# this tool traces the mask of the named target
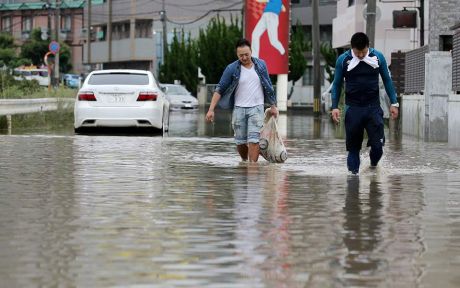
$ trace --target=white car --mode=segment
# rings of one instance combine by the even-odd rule
[[[191,94],[184,86],[175,84],[161,84],[165,91],[167,97],[170,103],[171,110],[190,109],[196,110],[199,106],[198,100],[193,96]]]
[[[86,128],[95,127],[130,127],[153,128],[161,132],[169,131],[169,102],[154,76],[150,71],[121,69],[114,69],[112,70],[103,70],[91,72],[86,78],[82,86],[77,95],[74,108],[74,124],[75,132],[80,132]]]

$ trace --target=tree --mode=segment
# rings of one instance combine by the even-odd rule
[[[183,29],[181,33],[181,40],[179,41],[176,31],[175,30],[173,40],[165,55],[164,61],[160,67],[160,74],[159,76],[160,82],[167,83],[172,83],[176,80],[180,80],[185,87],[195,95],[197,91],[198,77],[197,52],[196,44],[190,39],[190,33],[187,41],[185,37]]]
[[[41,40],[41,32],[40,27],[36,29],[32,30],[30,39],[28,40],[22,45],[20,54],[21,58],[31,59],[33,65],[40,66],[44,63],[44,58],[45,54],[49,51],[49,44],[48,40]],[[60,67],[60,72],[65,73],[69,72],[72,68],[71,59],[70,47],[64,43],[60,43],[59,61]]]
[[[16,51],[15,50],[14,39],[10,34],[6,33],[0,33],[0,66],[6,65],[8,67],[12,67],[12,65],[17,59]]]
[[[290,43],[289,44],[289,68],[288,81],[293,81],[290,91],[288,95],[289,100],[293,94],[295,82],[299,80],[302,77],[307,66],[307,61],[305,56],[305,52],[311,49],[309,42],[305,40],[304,34],[300,28],[299,22],[292,30]]]
[[[321,54],[325,60],[326,62],[325,68],[326,72],[328,75],[327,79],[331,84],[333,81],[334,77],[334,73],[337,56],[337,51],[330,46],[332,45],[328,42],[323,42],[321,45],[320,50]]]
[[[200,30],[197,44],[199,53],[198,62],[202,72],[208,83],[218,83],[223,72],[226,66],[237,59],[235,51],[235,44],[243,35],[241,26],[238,23],[238,19],[231,18],[231,22],[230,25],[226,25],[225,19],[220,17],[214,17],[209,23],[206,30]]]

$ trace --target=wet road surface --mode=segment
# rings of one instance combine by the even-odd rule
[[[204,113],[174,113],[171,117],[171,130],[168,136],[120,135],[74,135],[71,127],[53,133],[23,129],[13,130],[13,135],[0,135],[0,278],[4,287],[330,287],[460,287],[460,194],[459,151],[449,149],[445,143],[428,143],[387,131],[387,142],[380,168],[370,171],[365,149],[362,153],[362,170],[359,176],[349,176],[345,166],[346,156],[342,131],[327,120],[300,114],[281,116],[280,121],[289,155],[285,164],[269,164],[262,158],[258,164],[241,163],[236,155],[227,115],[219,115],[215,124],[204,124]]]

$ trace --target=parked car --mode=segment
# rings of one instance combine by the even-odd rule
[[[191,94],[184,86],[176,84],[162,84],[162,88],[163,87],[171,106],[171,110],[190,109],[198,109],[199,104],[197,99],[193,96]]]
[[[48,86],[49,84],[48,70],[46,69],[38,68],[34,67],[17,68],[13,70],[13,73],[14,79],[19,80],[34,80],[38,81],[39,85],[42,86]]]
[[[169,127],[169,102],[154,76],[150,71],[121,69],[115,69],[111,70],[92,71],[86,78],[76,97],[74,112],[74,126],[76,133],[80,132],[86,128],[95,127],[138,127],[151,128],[163,132],[168,131]]]
[[[81,78],[79,75],[75,74],[65,74],[63,77],[63,79],[64,85],[70,88],[80,88]]]

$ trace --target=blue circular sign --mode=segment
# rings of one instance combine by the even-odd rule
[[[60,48],[60,46],[58,42],[56,41],[51,41],[49,45],[49,51],[54,54],[58,53]]]

